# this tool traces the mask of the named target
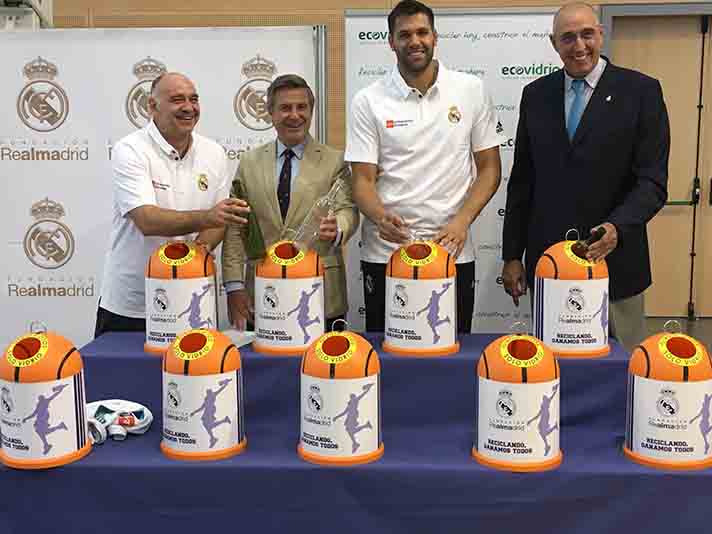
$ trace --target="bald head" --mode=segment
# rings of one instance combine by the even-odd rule
[[[603,30],[596,13],[590,4],[576,2],[566,5],[559,10],[554,18],[551,42],[564,64],[565,70],[571,77],[579,79],[586,77],[598,64],[603,43]]]
[[[153,80],[151,84],[151,96],[156,97],[158,96],[159,92],[167,86],[171,85],[175,80],[181,80],[192,84],[192,81],[186,76],[181,73],[177,72],[165,72],[160,75]]]
[[[189,138],[200,116],[200,108],[198,95],[194,84],[187,76],[176,72],[167,72],[153,80],[149,102],[149,108],[154,123],[162,134],[170,143],[172,139],[184,140]]]
[[[596,25],[600,24],[598,16],[594,8],[590,4],[582,2],[574,2],[563,6],[558,10],[554,18],[552,32],[555,36],[557,33],[557,27],[562,19],[562,18],[566,18],[574,14],[581,14],[592,17]]]

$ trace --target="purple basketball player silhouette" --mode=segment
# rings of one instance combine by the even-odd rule
[[[43,455],[47,455],[53,446],[47,442],[48,435],[58,430],[68,430],[64,422],[60,422],[58,425],[50,426],[49,419],[49,405],[67,386],[67,384],[52,387],[53,394],[47,397],[41,394],[38,397],[36,406],[33,412],[21,421],[24,423],[35,417],[34,427],[35,431],[44,445]]]
[[[304,334],[304,345],[308,342],[311,337],[307,331],[307,327],[312,324],[319,323],[320,319],[318,315],[311,319],[309,317],[309,301],[310,299],[321,285],[321,283],[316,283],[312,285],[312,292],[302,291],[301,294],[300,299],[295,308],[294,308],[287,313],[290,317],[293,313],[298,311],[297,318],[298,323]]]
[[[201,328],[204,324],[212,328],[212,321],[209,316],[206,320],[201,319],[201,311],[200,304],[203,297],[207,294],[211,287],[211,285],[209,284],[203,287],[203,291],[200,295],[196,292],[192,293],[191,301],[187,309],[178,315],[178,319],[188,313],[189,313],[188,321],[192,329]]]
[[[200,407],[193,411],[190,415],[192,417],[199,412],[202,411],[201,421],[210,438],[210,443],[209,448],[213,448],[218,440],[213,434],[213,429],[223,424],[227,424],[231,423],[230,417],[226,416],[219,421],[216,421],[216,409],[215,402],[217,397],[227,386],[233,380],[228,378],[219,382],[220,387],[215,391],[209,388],[206,391],[204,400]]]
[[[712,395],[705,394],[702,406],[699,413],[692,419],[688,422],[692,424],[696,419],[700,418],[699,428],[705,443],[705,454],[709,452],[710,445],[707,437],[712,429],[709,419],[710,413],[710,402],[712,399]]]
[[[603,333],[604,344],[608,344],[608,326],[609,322],[608,311],[608,293],[604,291],[603,298],[601,304],[599,308],[592,316],[594,319],[596,315],[600,314],[600,322]]]
[[[440,299],[444,293],[445,293],[453,283],[450,282],[443,284],[443,290],[439,292],[433,290],[431,294],[430,299],[426,306],[417,312],[417,316],[425,311],[428,310],[427,319],[428,323],[433,333],[433,343],[437,343],[440,337],[436,330],[439,325],[446,323],[451,323],[449,315],[443,319],[439,318],[440,304]]]
[[[538,431],[545,445],[545,457],[549,454],[551,448],[547,439],[548,435],[559,428],[558,422],[554,426],[549,426],[550,412],[550,405],[558,389],[559,385],[557,384],[552,387],[552,392],[550,396],[543,395],[541,406],[537,414],[527,422],[527,427],[535,420],[539,418]]]
[[[375,384],[367,384],[362,387],[363,393],[357,396],[351,392],[346,408],[332,419],[335,421],[345,415],[344,427],[352,442],[352,453],[356,452],[361,445],[355,440],[355,435],[362,430],[372,428],[371,422],[369,421],[362,425],[358,424],[359,413],[358,412],[358,405],[361,400]]]

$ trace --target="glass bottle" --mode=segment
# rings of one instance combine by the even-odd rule
[[[319,239],[319,230],[322,218],[333,216],[336,210],[337,196],[343,185],[342,179],[337,179],[333,184],[327,194],[321,197],[314,203],[309,212],[296,231],[286,231],[292,234],[291,239],[296,243],[297,247],[303,250],[314,249]]]

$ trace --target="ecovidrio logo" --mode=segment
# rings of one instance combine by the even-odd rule
[[[505,78],[528,79],[533,79],[548,75],[561,69],[559,65],[548,63],[532,63],[527,65],[521,64],[515,64],[505,65],[501,67],[500,72],[501,76]]]
[[[363,41],[382,42],[388,39],[388,30],[381,30],[379,31],[362,31],[358,32],[357,36],[359,41]]]

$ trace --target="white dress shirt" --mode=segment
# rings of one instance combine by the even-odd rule
[[[607,63],[605,59],[600,56],[598,63],[584,79],[584,111],[602,75]],[[568,118],[571,107],[575,97],[575,92],[572,87],[573,78],[564,70],[565,97],[564,101],[565,105],[565,116],[568,123]]]

